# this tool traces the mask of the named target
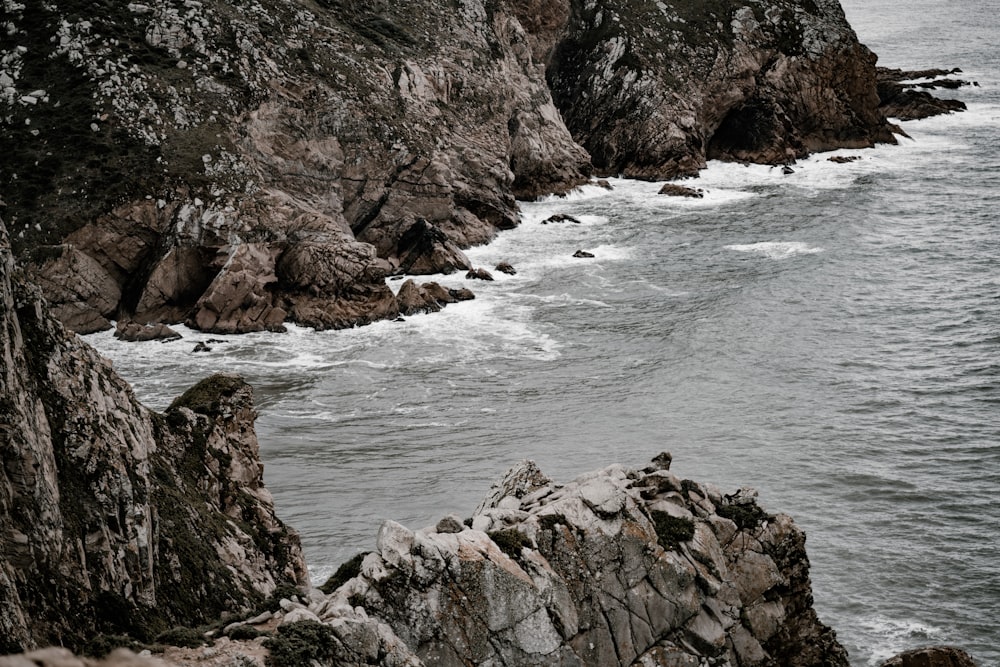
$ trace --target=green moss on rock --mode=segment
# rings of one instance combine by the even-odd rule
[[[742,530],[754,530],[758,525],[764,521],[770,520],[773,516],[764,511],[760,506],[755,503],[750,503],[746,504],[741,504],[723,505],[717,508],[716,513],[721,516],[734,522]]]
[[[676,550],[684,542],[690,541],[694,536],[694,521],[683,517],[675,517],[665,512],[653,510],[650,515],[660,544],[666,550]]]
[[[521,549],[532,547],[532,541],[525,535],[513,527],[512,528],[491,532],[487,534],[503,552],[513,559],[517,559],[521,557]]]
[[[266,641],[265,645],[270,651],[267,661],[268,667],[301,667],[318,662],[322,664],[334,663],[339,643],[332,628],[316,621],[307,620],[279,626],[276,635]]]
[[[181,408],[188,408],[195,412],[208,415],[218,413],[220,403],[223,398],[229,398],[247,384],[242,378],[234,375],[216,374],[200,381],[171,403],[168,412]]]
[[[349,580],[357,576],[360,572],[362,561],[368,552],[363,552],[356,555],[341,565],[337,570],[320,588],[323,593],[330,594]]]

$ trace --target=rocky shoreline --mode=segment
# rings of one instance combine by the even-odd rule
[[[142,407],[106,361],[58,323],[16,265],[0,222],[0,309],[3,361],[0,377],[0,428],[4,465],[0,473],[0,631],[0,653],[57,645],[98,656],[122,646],[102,664],[115,665],[468,665],[803,665],[848,665],[846,652],[813,610],[804,534],[787,515],[766,513],[750,488],[729,493],[672,474],[670,454],[660,454],[642,470],[613,465],[562,484],[548,478],[529,461],[514,466],[468,518],[447,515],[432,527],[414,531],[389,520],[379,528],[375,551],[350,560],[319,590],[308,585],[298,536],[275,516],[258,454],[251,389],[237,376],[217,375],[197,383],[160,415]],[[0,659],[0,665],[87,665],[63,648]],[[900,657],[892,667],[973,664],[953,650],[945,663]],[[135,655],[152,643],[163,657]]]
[[[711,158],[785,165],[810,152],[895,141],[887,116],[948,112],[957,105],[929,101],[929,92],[902,88],[875,68],[875,56],[858,41],[836,0],[802,3],[780,0],[645,3],[641,0],[523,0],[495,3],[465,0],[451,9],[430,0],[372,6],[347,0],[300,3],[275,0],[132,3],[96,13],[77,0],[55,0],[39,5],[11,2],[0,79],[6,113],[0,119],[11,148],[0,159],[0,181],[14,250],[64,325],[80,334],[105,329],[114,321],[187,325],[207,332],[232,333],[281,329],[285,321],[323,329],[360,325],[414,310],[386,286],[385,277],[471,270],[463,250],[519,223],[516,199],[568,191],[600,173],[659,180],[695,174]],[[426,300],[429,310],[449,301]]]
[[[160,414],[143,407],[108,363],[72,333],[101,330],[117,320],[122,337],[169,336],[171,322],[221,334],[279,329],[288,321],[324,330],[442,308],[475,295],[409,279],[393,294],[386,277],[467,271],[484,280],[461,251],[519,223],[517,200],[568,191],[602,174],[661,180],[695,175],[709,158],[784,165],[811,152],[895,141],[889,117],[906,119],[959,110],[962,103],[934,98],[928,90],[963,86],[950,71],[901,72],[876,69],[874,55],[858,42],[836,0],[727,2],[536,0],[384,3],[193,0],[116,4],[56,0],[41,4],[6,2],[8,38],[0,53],[1,123],[10,148],[0,159],[0,305],[0,517],[0,654],[63,646],[0,660],[0,665],[83,665],[68,650],[97,655],[124,645],[103,664],[246,665],[318,664],[847,665],[847,654],[813,612],[804,536],[787,515],[767,515],[747,489],[731,494],[671,474],[668,454],[639,471],[615,465],[560,485],[526,462],[512,469],[470,518],[450,517],[417,532],[389,521],[379,529],[377,550],[351,562],[321,591],[309,587],[298,535],[277,518],[259,460],[252,389],[237,376],[218,375],[198,383]],[[929,657],[900,657],[892,666],[972,664],[942,649]],[[146,645],[167,646],[161,658],[134,655]]]

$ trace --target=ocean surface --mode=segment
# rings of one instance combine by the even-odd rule
[[[468,517],[493,480],[521,458],[533,458],[548,475],[561,480],[613,463],[641,466],[661,450],[673,452],[675,473],[729,490],[753,485],[768,511],[790,513],[807,532],[817,610],[849,650],[853,665],[874,665],[900,650],[939,642],[962,646],[985,667],[1000,665],[1000,92],[1000,28],[996,0],[893,0],[877,3],[850,0],[844,7],[860,38],[881,56],[881,64],[906,68],[959,67],[980,85],[948,93],[969,103],[969,112],[904,124],[912,139],[864,151],[838,151],[861,159],[836,165],[821,154],[799,163],[791,176],[769,167],[712,164],[693,185],[707,190],[701,201],[657,196],[660,184],[614,180],[614,191],[588,187],[572,196],[523,205],[523,225],[468,253],[476,267],[508,260],[519,272],[490,283],[439,276],[449,286],[470,286],[478,298],[435,313],[345,331],[321,333],[294,327],[287,333],[222,337],[185,330],[179,343],[121,344],[106,333],[88,336],[151,407],[161,409],[198,378],[219,370],[242,372],[256,388],[265,476],[281,516],[299,529],[317,582],[354,553],[372,548],[380,520],[391,518],[418,529],[453,511]],[[540,224],[553,213],[574,214],[582,223]],[[196,340],[217,339],[210,354],[192,354]],[[591,251],[593,259],[573,259],[576,249]]]

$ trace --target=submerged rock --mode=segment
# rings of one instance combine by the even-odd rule
[[[491,273],[485,269],[481,268],[474,268],[466,273],[466,279],[471,279],[487,281],[495,281]]]

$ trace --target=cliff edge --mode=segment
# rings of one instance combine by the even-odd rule
[[[0,221],[0,485],[0,652],[7,653],[53,644],[78,648],[99,633],[126,634],[147,642],[173,625],[192,625],[216,619],[221,613],[255,607],[281,583],[305,584],[306,571],[297,534],[275,517],[271,495],[263,485],[251,388],[236,376],[215,376],[191,388],[162,415],[144,408],[107,361],[54,320],[40,295],[15,266],[5,228]]]

